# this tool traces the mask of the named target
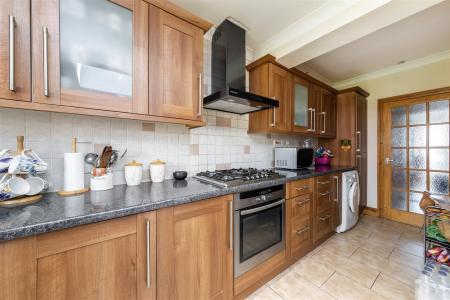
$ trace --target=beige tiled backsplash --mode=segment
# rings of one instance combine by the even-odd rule
[[[105,145],[111,145],[114,149],[121,150],[127,149],[127,154],[114,168],[114,184],[125,184],[123,165],[134,159],[144,164],[144,181],[149,181],[149,162],[158,158],[166,162],[166,178],[170,178],[174,170],[187,170],[190,177],[200,171],[244,167],[268,168],[273,166],[273,143],[275,139],[291,145],[299,145],[304,141],[300,138],[292,136],[259,134],[247,134],[249,115],[239,115],[208,110],[204,110],[204,118],[207,122],[207,126],[193,129],[189,129],[182,125],[155,123],[147,123],[139,121],[44,112],[0,108],[0,148],[16,149],[16,136],[21,135],[25,136],[25,148],[31,148],[43,159],[49,163],[49,171],[43,176],[50,181],[52,191],[61,189],[63,178],[63,153],[71,151],[71,137],[78,137],[78,151],[84,153],[95,152],[100,153]],[[205,84],[204,95],[210,93],[211,78],[209,57],[210,53],[210,42],[205,40]],[[85,181],[88,185],[90,166],[85,165]]]

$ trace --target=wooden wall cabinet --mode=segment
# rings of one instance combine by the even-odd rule
[[[203,125],[202,108],[203,33],[211,27],[209,23],[166,1],[141,0],[77,1],[43,0],[8,0],[0,3],[0,19],[4,25],[0,30],[1,45],[0,50],[0,59],[6,63],[0,65],[0,106],[5,107],[80,114],[185,124],[189,126]],[[21,100],[29,103],[20,103],[10,100]],[[10,26],[10,16],[15,17],[12,21]],[[104,13],[113,17],[105,18]]]
[[[264,132],[287,133],[291,132],[292,113],[291,112],[291,74],[287,71],[272,63],[267,63],[250,70],[250,92],[263,96],[277,100],[279,103],[279,107],[249,114],[249,132]]]
[[[0,29],[0,98],[25,101],[31,101],[31,68],[30,61],[31,57],[30,48],[30,41],[31,37],[30,28],[30,0],[3,0],[0,5],[0,21],[2,25]]]
[[[151,70],[149,79],[150,93],[150,115],[195,120],[201,119],[203,105],[202,84],[203,60],[203,30],[154,6],[150,6],[150,44],[149,69]]]
[[[273,98],[279,101],[281,107],[270,110],[266,110],[250,114],[249,123],[249,133],[253,133],[257,132],[299,134],[313,137],[334,138],[336,133],[336,91],[322,83],[296,69],[288,69],[277,63],[273,57],[269,55],[262,58],[246,67],[249,71],[250,87],[250,91],[263,96]]]
[[[233,238],[231,230],[233,220],[232,195],[221,197],[163,209],[157,211],[157,291],[157,299],[231,299],[233,295]]]

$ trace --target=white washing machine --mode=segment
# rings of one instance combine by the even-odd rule
[[[341,217],[342,215],[341,225],[337,227],[336,232],[344,232],[355,226],[358,221],[359,212],[360,196],[359,180],[359,176],[356,170],[342,173],[342,182],[341,187],[342,195],[342,208]]]

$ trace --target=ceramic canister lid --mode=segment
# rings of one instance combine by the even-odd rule
[[[133,161],[125,165],[126,166],[143,166],[143,164],[135,161],[134,159]]]
[[[161,165],[165,164],[165,162],[160,160],[160,159],[155,160],[157,161],[153,161],[149,164],[154,165]]]

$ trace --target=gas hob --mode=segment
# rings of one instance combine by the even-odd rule
[[[260,182],[262,181],[283,178],[284,176],[272,170],[268,169],[242,168],[237,169],[221,170],[211,172],[209,171],[197,173],[197,175],[193,178],[206,182],[214,184],[219,186],[226,187],[238,186],[244,184],[252,182]]]

